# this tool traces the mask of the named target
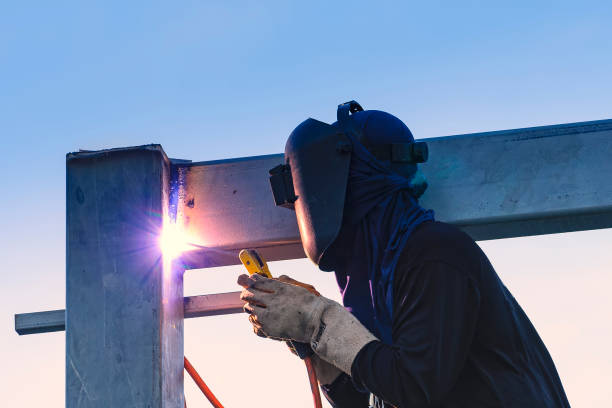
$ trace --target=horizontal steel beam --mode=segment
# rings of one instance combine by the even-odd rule
[[[437,219],[457,225],[477,240],[482,240],[612,227],[612,120],[596,121],[427,139],[430,152],[428,163],[421,165],[430,187],[422,199],[422,206],[435,210]],[[208,248],[187,253],[184,261],[192,268],[238,264],[237,252],[242,248],[258,248],[269,261],[304,257],[295,216],[292,210],[275,207],[268,183],[268,170],[284,161],[282,154],[263,156],[208,162],[177,164],[184,183],[179,205],[189,234],[195,243]]]
[[[238,313],[243,311],[242,306],[245,304],[239,298],[239,292],[224,293],[184,297],[184,318],[191,318]],[[49,311],[19,314],[15,314],[15,331],[20,335],[43,333],[61,331],[65,331],[65,310],[53,310]]]
[[[192,318],[209,316],[230,314],[243,312],[244,302],[239,299],[240,292],[227,292],[229,293],[224,293],[186,297],[184,299],[184,318]]]
[[[61,331],[65,331],[65,310],[55,310],[31,313],[15,314],[15,331],[20,335],[43,333]]]

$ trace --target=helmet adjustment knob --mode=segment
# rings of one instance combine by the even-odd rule
[[[411,145],[411,151],[412,159],[414,163],[425,163],[428,159],[428,147],[427,143],[423,142],[416,142]]]

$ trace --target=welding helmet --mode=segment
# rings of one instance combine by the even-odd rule
[[[423,142],[416,142],[407,126],[399,119],[385,112],[372,110],[365,111],[357,102],[351,101],[338,106],[336,123],[329,124],[310,118],[298,125],[289,136],[285,148],[285,164],[281,164],[270,170],[270,181],[276,205],[295,210],[302,243],[307,256],[323,270],[328,270],[325,257],[326,251],[338,236],[342,223],[353,143],[362,143],[376,159],[386,163],[397,173],[410,179],[416,173],[416,164],[424,162],[428,159],[427,145]]]

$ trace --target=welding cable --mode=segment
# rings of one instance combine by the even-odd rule
[[[322,404],[316,372],[313,365],[311,357],[306,357],[304,360],[307,370],[314,403],[315,408],[322,408]]]
[[[194,368],[186,357],[184,357],[184,367],[199,388],[210,402],[214,408],[223,408],[223,406],[218,400]]]
[[[214,408],[223,408],[223,405],[218,400],[194,368],[186,357],[184,357],[184,367],[199,388],[210,402]],[[315,408],[322,408],[322,404],[316,372],[311,357],[306,357],[304,360],[306,366],[314,404]],[[186,401],[185,406],[186,408]]]

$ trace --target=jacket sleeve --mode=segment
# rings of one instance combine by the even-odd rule
[[[472,278],[448,264],[438,261],[429,261],[408,270],[399,264],[395,272],[403,274],[394,283],[393,344],[388,345],[378,341],[371,342],[362,348],[353,362],[351,377],[358,388],[363,387],[388,403],[401,407],[422,407],[439,406],[452,388],[466,362],[476,325],[480,301],[480,294]]]
[[[324,395],[333,408],[368,408],[369,400],[369,392],[361,390],[357,390],[350,377],[343,372],[332,384],[320,386]]]

